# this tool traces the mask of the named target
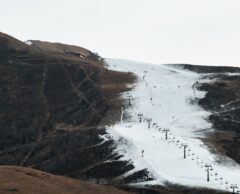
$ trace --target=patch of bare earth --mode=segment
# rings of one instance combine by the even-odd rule
[[[129,194],[131,193],[119,190],[110,186],[106,186],[98,185],[88,182],[84,182],[79,180],[68,178],[62,176],[58,176],[37,170],[29,168],[18,167],[12,166],[0,166],[0,194],[8,194],[12,193],[17,194],[97,194]]]

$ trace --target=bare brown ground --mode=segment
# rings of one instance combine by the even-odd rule
[[[216,153],[226,154],[226,150],[225,150],[223,142],[233,141],[234,137],[233,133],[225,131],[216,131],[212,134],[209,134],[207,138],[202,138],[201,140],[207,145]]]
[[[9,45],[17,50],[30,49],[28,50],[32,49],[30,46],[16,39],[15,38],[1,32],[0,33],[0,41],[8,40],[8,43]]]
[[[131,194],[128,192],[122,191],[117,189],[110,186],[105,186],[93,184],[94,183],[85,182],[61,176],[57,176],[47,173],[29,168],[25,168],[13,166],[0,166],[0,194],[8,194],[12,193],[17,194],[97,194]]]
[[[86,55],[86,56],[90,55],[91,52],[88,50],[82,47],[71,45],[64,44],[58,43],[54,43],[45,41],[31,40],[32,44],[37,47],[42,49],[43,50],[51,52],[65,53],[65,51],[69,51],[78,52]]]

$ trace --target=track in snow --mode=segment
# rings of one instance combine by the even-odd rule
[[[204,110],[195,104],[190,103],[191,99],[204,97],[205,93],[194,89],[194,83],[197,81],[203,82],[208,80],[201,79],[200,75],[196,73],[164,65],[156,65],[119,60],[108,59],[107,62],[112,70],[132,72],[136,74],[139,78],[133,90],[128,93],[134,98],[133,106],[123,111],[131,115],[130,121],[123,121],[108,129],[108,132],[118,145],[115,151],[124,156],[121,160],[129,160],[134,163],[135,168],[127,174],[147,168],[154,180],[136,184],[160,185],[164,185],[168,182],[184,186],[195,187],[202,187],[221,190],[232,191],[231,184],[238,184],[240,187],[240,166],[229,158],[224,157],[226,162],[219,163],[219,157],[210,152],[207,146],[203,144],[200,138],[205,136],[204,132],[212,129],[210,124],[207,120],[210,113]],[[213,169],[210,173],[210,182],[207,182],[207,174],[205,164],[211,164]],[[187,159],[183,159],[183,150],[182,143],[187,144]],[[139,123],[138,114],[143,113],[145,119],[143,123]],[[146,118],[152,119],[151,127],[149,130]],[[165,134],[164,129],[169,129],[168,140],[165,139]],[[123,96],[127,97],[129,94],[124,93]],[[126,141],[119,141],[123,139]]]

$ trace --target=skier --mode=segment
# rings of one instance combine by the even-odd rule
[[[144,150],[141,151],[142,157],[144,157]]]

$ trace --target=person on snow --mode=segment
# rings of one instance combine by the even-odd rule
[[[141,151],[142,157],[144,157],[144,150]]]

